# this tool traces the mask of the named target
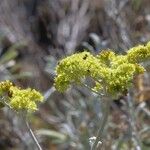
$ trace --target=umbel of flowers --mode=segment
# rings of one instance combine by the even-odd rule
[[[0,103],[4,105],[4,106],[6,105],[13,109],[17,111],[33,111],[37,110],[37,103],[43,101],[43,97],[39,92],[34,89],[29,88],[25,89],[21,89],[21,88],[16,86],[11,82],[7,80],[6,81],[0,82],[0,93],[1,99]]]
[[[56,68],[56,73],[57,75],[55,79],[55,88],[61,92],[65,91],[71,84],[75,84],[82,85],[87,77],[88,77],[92,78],[95,83],[93,87],[90,87],[95,91],[100,93],[107,92],[107,93],[115,96],[116,94],[124,92],[129,88],[132,82],[134,76],[138,74],[143,73],[145,70],[143,66],[140,63],[150,58],[150,42],[145,45],[140,45],[132,48],[128,50],[126,54],[122,55],[118,55],[113,52],[112,50],[108,50],[102,51],[98,55],[94,56],[91,53],[87,52],[83,52],[74,54],[63,59],[59,62]]]

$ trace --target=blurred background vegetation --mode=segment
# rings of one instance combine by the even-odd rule
[[[43,104],[39,106],[39,111],[30,115],[30,123],[37,136],[40,143],[44,150],[90,150],[90,145],[89,138],[95,135],[99,126],[103,108],[98,96],[93,94],[89,90],[79,87],[75,87],[63,94],[56,91],[53,86],[53,81],[55,74],[55,67],[60,59],[75,52],[83,51],[85,49],[95,54],[99,53],[103,49],[113,49],[118,53],[125,53],[126,50],[135,45],[146,42],[150,40],[150,0],[0,0],[0,80],[10,79],[14,83],[23,87],[32,87],[37,89],[44,93],[45,100]],[[111,105],[111,114],[109,117],[108,131],[105,135],[105,141],[103,141],[103,150],[130,150],[135,149],[133,145],[131,131],[129,124],[129,118],[124,99],[121,97]],[[146,73],[135,78],[134,85],[133,96],[135,109],[136,123],[136,127],[142,143],[142,150],[150,150],[150,73],[150,63],[148,60],[144,65],[147,69]],[[0,109],[0,150],[24,150],[28,149],[35,150],[36,148],[25,127],[21,119],[13,112],[6,108]]]

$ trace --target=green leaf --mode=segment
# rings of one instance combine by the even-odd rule
[[[2,56],[0,60],[0,64],[4,64],[13,59],[17,57],[18,53],[16,50],[13,50],[11,49],[9,50]]]
[[[64,134],[53,130],[45,129],[41,129],[36,132],[37,134],[42,136],[46,136],[54,140],[52,141],[55,143],[64,143],[62,142],[66,141],[67,137],[68,136]]]

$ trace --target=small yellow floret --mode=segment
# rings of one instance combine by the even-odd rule
[[[8,91],[10,88],[11,86],[12,88],[13,84],[11,81],[8,80],[0,82],[0,94],[3,94],[3,92],[8,92]]]

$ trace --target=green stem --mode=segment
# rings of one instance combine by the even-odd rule
[[[105,131],[106,124],[108,120],[109,113],[110,107],[110,101],[109,97],[106,97],[108,98],[103,101],[105,104],[106,105],[104,111],[101,125],[98,131],[98,133],[95,141],[93,145],[92,146],[91,150],[96,150],[98,146],[99,141],[101,141],[103,137],[104,129]]]
[[[92,89],[91,87],[84,83],[82,83],[83,86],[91,91],[96,94],[100,96],[102,96],[100,93]]]
[[[32,138],[34,142],[38,149],[38,150],[42,150],[42,149],[39,143],[32,130],[30,127],[30,126],[27,120],[26,119],[25,123],[30,134],[30,135]]]
[[[129,120],[130,118],[129,122],[132,130],[131,129],[132,133],[132,137],[135,145],[136,150],[142,150],[141,145],[140,138],[139,137],[139,133],[137,132],[136,123],[136,118],[135,109],[133,103],[133,101],[130,95],[130,90],[127,96],[127,100],[129,113]]]

